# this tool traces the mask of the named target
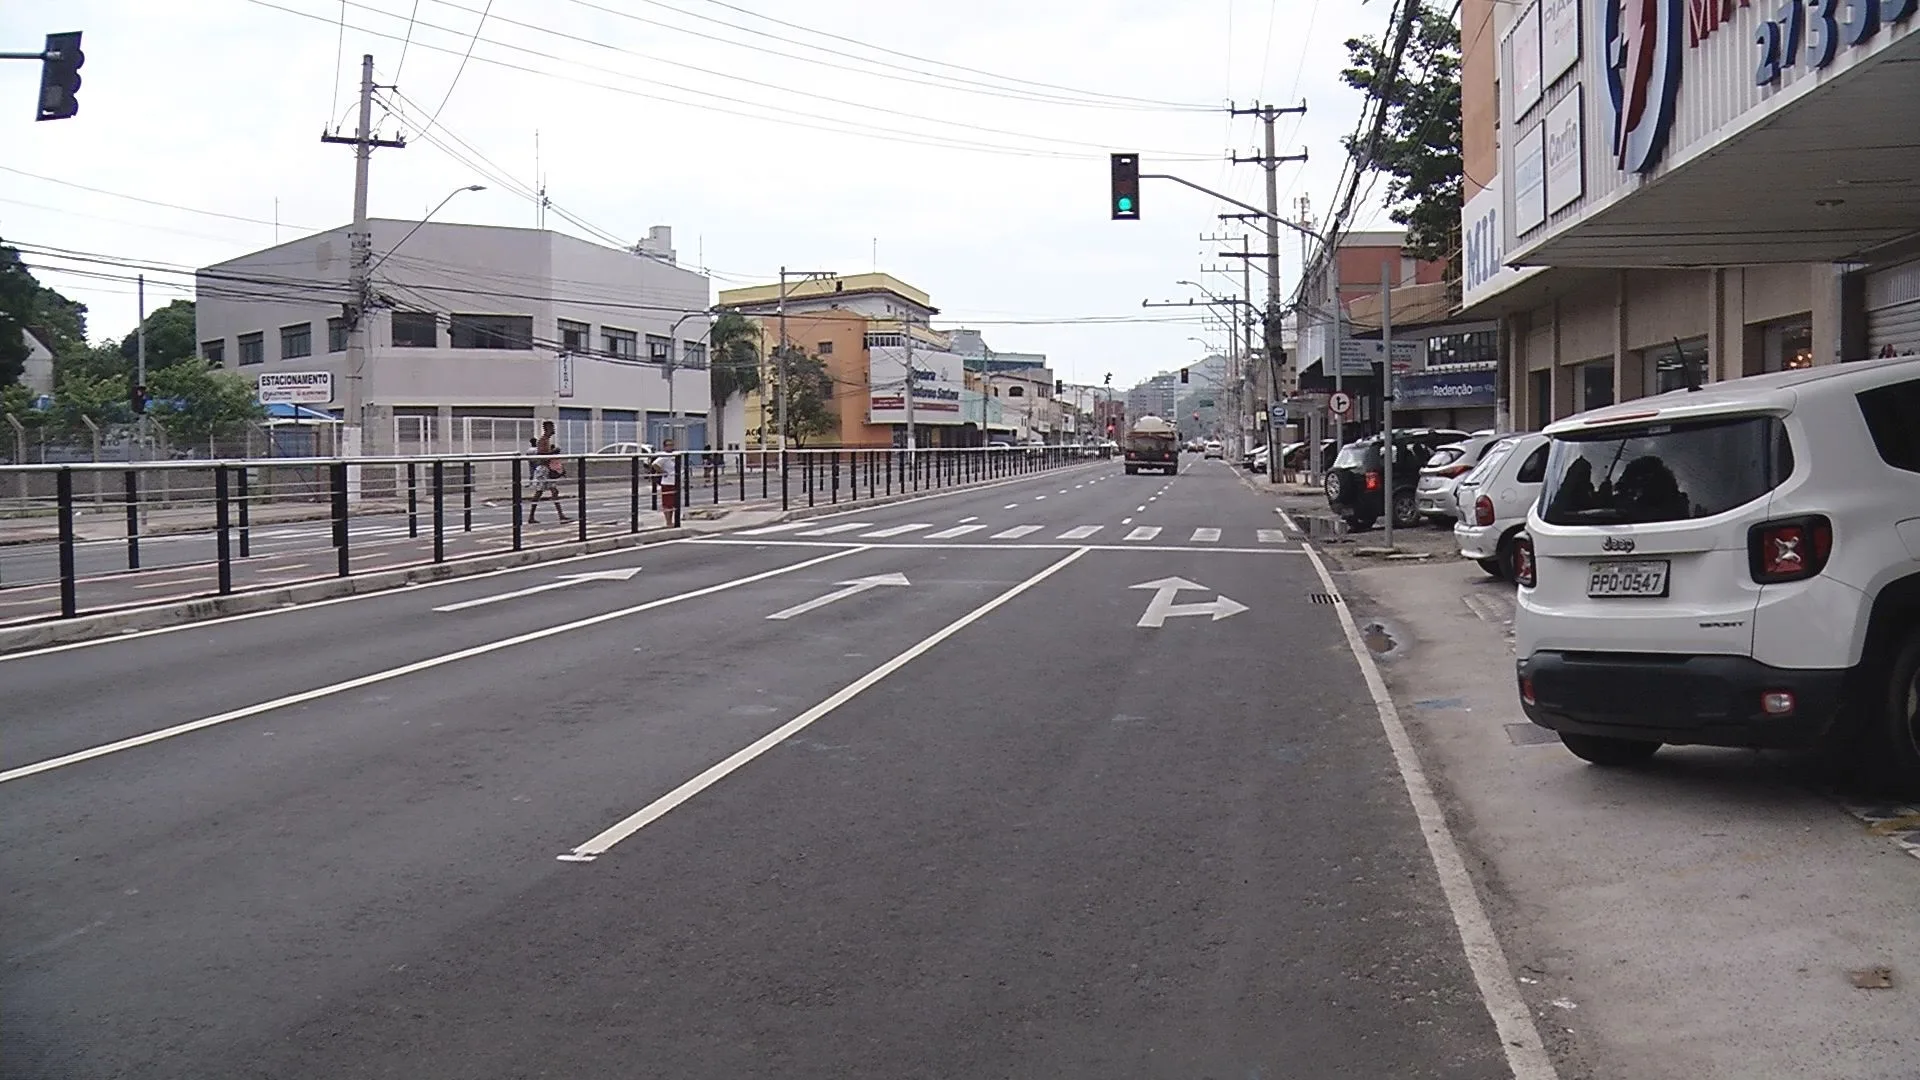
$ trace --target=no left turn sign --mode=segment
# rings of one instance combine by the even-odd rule
[[[1351,395],[1343,391],[1337,391],[1329,396],[1328,404],[1331,412],[1343,418],[1350,417],[1353,407],[1353,400]]]

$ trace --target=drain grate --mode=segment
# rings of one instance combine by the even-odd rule
[[[1311,602],[1318,604],[1338,604],[1343,602],[1339,595],[1330,593],[1314,593],[1310,595]]]

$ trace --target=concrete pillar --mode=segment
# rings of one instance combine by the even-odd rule
[[[1840,266],[1830,263],[1813,263],[1809,268],[1811,279],[1813,362],[1816,366],[1838,362],[1843,356],[1843,327],[1841,298],[1843,277]]]

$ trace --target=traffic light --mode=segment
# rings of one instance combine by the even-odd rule
[[[1181,368],[1179,375],[1179,381],[1183,384],[1189,384],[1189,369],[1185,368]]]
[[[131,386],[130,393],[130,406],[133,413],[137,415],[142,415],[146,412],[149,399],[146,388],[142,383]]]
[[[1110,387],[1112,383],[1112,373],[1106,373],[1104,381],[1104,385]]]
[[[1056,397],[1064,395],[1064,380],[1055,379],[1054,388],[1054,392]]]
[[[1126,154],[1116,153],[1111,155],[1111,210],[1113,220],[1138,220],[1140,216],[1139,195],[1139,159],[1137,154]]]
[[[81,48],[82,32],[47,34],[45,42],[41,88],[36,117],[37,121],[71,118],[78,113],[77,92],[81,85],[79,69],[85,61]]]

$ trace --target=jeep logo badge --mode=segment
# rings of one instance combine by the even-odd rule
[[[1636,544],[1632,538],[1624,537],[1607,537],[1603,543],[1603,550],[1611,552],[1631,553],[1635,548]]]

